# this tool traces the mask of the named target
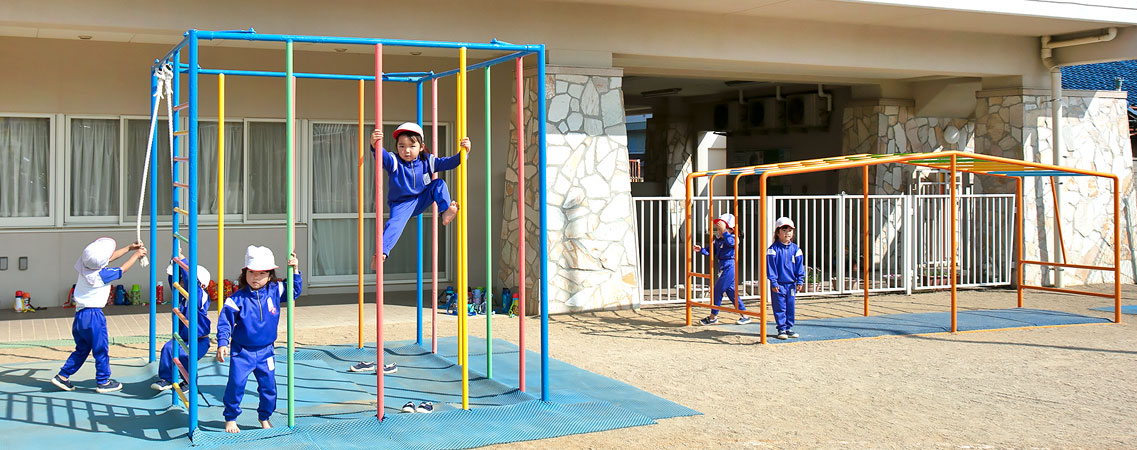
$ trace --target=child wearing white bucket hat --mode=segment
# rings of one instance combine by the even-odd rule
[[[803,253],[800,248],[793,240],[795,229],[793,221],[787,217],[780,217],[775,224],[775,239],[767,251],[767,276],[770,282],[772,298],[771,303],[778,332],[777,339],[796,338],[800,335],[793,330],[795,319],[795,293],[802,290],[805,280],[804,261]]]
[[[379,129],[373,130],[371,150],[382,162],[383,167],[389,175],[387,198],[390,215],[384,226],[382,256],[384,260],[397,242],[409,218],[420,214],[433,204],[437,205],[443,225],[448,225],[458,213],[459,204],[451,201],[445,181],[440,178],[432,179],[434,174],[459,167],[462,162],[460,153],[447,157],[439,157],[427,151],[421,126],[407,121],[400,126],[392,133],[397,145],[394,153],[381,149],[377,151],[385,134]],[[469,152],[471,148],[470,139],[464,136],[459,144]]]
[[[714,220],[715,234],[713,245],[716,263],[716,277],[712,297],[715,306],[721,306],[723,294],[727,296],[740,311],[746,311],[744,303],[737,298],[735,270],[735,246],[736,242],[735,229],[736,224],[734,214],[724,213]],[[718,323],[717,316],[720,310],[712,309],[710,315],[700,320],[702,325],[710,325]],[[710,255],[710,248],[694,245],[694,250],[705,256]],[[750,317],[743,315],[735,322],[740,325],[750,323]]]
[[[196,315],[198,324],[197,331],[197,360],[203,358],[211,347],[210,339],[211,321],[208,315],[210,308],[211,302],[205,288],[209,285],[211,278],[209,271],[201,265],[197,266],[197,291],[198,305],[197,314],[193,314],[193,310],[189,307],[189,299],[182,295],[172,287],[175,282],[174,273],[174,265],[178,266],[178,284],[188,291],[189,285],[188,261],[184,256],[177,261],[172,261],[166,270],[168,277],[169,285],[175,294],[179,296],[179,311],[190,320]],[[170,340],[162,347],[158,373],[158,380],[150,385],[153,390],[164,391],[173,387],[172,383],[174,367],[173,359],[175,350],[182,366],[188,368],[189,364],[188,354],[174,340]],[[186,343],[190,342],[189,328],[181,324],[178,328],[180,338]],[[183,393],[188,389],[188,380],[182,380],[179,384]]]
[[[246,250],[245,264],[239,279],[239,289],[226,299],[218,320],[218,337],[217,362],[224,362],[226,357],[231,356],[228,380],[223,398],[224,406],[225,432],[235,433],[240,431],[235,420],[241,412],[240,405],[250,373],[256,376],[259,396],[258,418],[262,428],[271,428],[270,418],[276,408],[277,391],[275,377],[274,345],[277,335],[281,304],[287,302],[285,285],[276,275],[277,266],[272,251],[266,247],[250,246]],[[294,272],[293,283],[294,299],[301,294],[302,280],[295,254],[291,254],[287,262],[288,268]]]
[[[74,265],[78,275],[74,290],[76,309],[72,331],[76,347],[56,376],[51,380],[54,385],[67,392],[75,389],[69,378],[81,368],[89,354],[93,354],[96,366],[96,392],[105,393],[121,390],[122,384],[110,378],[108,333],[102,309],[106,304],[111,288],[111,282],[120,278],[147,252],[141,242],[135,242],[126,247],[116,249],[116,240],[103,236],[87,246]],[[120,258],[130,251],[134,252],[120,268],[107,268],[109,263]]]

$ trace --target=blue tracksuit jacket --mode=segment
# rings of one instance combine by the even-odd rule
[[[738,300],[735,286],[736,280],[734,259],[735,251],[735,236],[728,231],[723,233],[720,238],[715,238],[712,244],[715,252],[716,266],[716,278],[712,293],[714,305],[720,306],[724,294],[740,309],[746,311],[745,305]],[[705,247],[700,250],[701,255],[710,255],[710,248]],[[716,316],[720,311],[712,308],[711,313]]]

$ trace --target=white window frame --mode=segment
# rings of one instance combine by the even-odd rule
[[[58,191],[56,187],[59,181],[58,169],[59,161],[57,157],[60,143],[58,138],[57,125],[59,119],[58,115],[52,114],[0,112],[0,117],[11,118],[45,118],[49,120],[48,171],[48,188],[49,192],[48,201],[48,215],[37,217],[10,217],[0,218],[0,228],[50,227],[56,225],[56,214],[58,202]]]
[[[307,195],[304,203],[311,212],[307,246],[313,249],[315,221],[322,219],[358,219],[358,213],[315,213],[312,195]],[[342,275],[313,275],[307,280],[312,287],[328,287],[355,286],[358,282],[358,274]],[[314,135],[314,126],[318,124],[335,124],[358,125],[358,119],[354,120],[309,120],[306,129],[305,147],[311,151],[313,144],[311,140]],[[446,269],[439,274],[439,282],[452,282],[451,273],[453,266],[452,251],[443,255]],[[385,284],[411,285],[416,283],[415,274],[410,272],[410,278],[403,278],[392,273],[385,276]],[[454,132],[454,126],[451,122],[438,121],[442,128],[439,139],[447,143]],[[306,190],[310,194],[314,163],[310,160],[304,176],[304,184],[310,187]],[[440,226],[440,233],[447,233],[447,240],[453,247],[454,237],[454,227],[444,227]],[[375,286],[374,273],[365,274],[364,286]],[[384,209],[383,220],[389,219],[389,213],[384,202],[376,207]],[[305,258],[309,268],[314,263],[311,249]],[[384,121],[383,125],[397,126],[407,121]],[[374,219],[374,211],[364,211],[364,219]],[[428,133],[432,122],[423,121],[424,132]],[[429,218],[431,213],[424,211],[423,218]],[[370,256],[364,255],[366,265]],[[364,124],[365,128],[373,123],[369,122]],[[446,179],[450,183],[447,174],[442,174]],[[428,232],[424,226],[424,235]],[[424,259],[430,257],[424,254]],[[408,227],[412,224],[408,220]]]
[[[63,197],[64,225],[76,225],[80,226],[101,225],[119,226],[123,224],[121,213],[123,209],[122,198],[124,183],[121,175],[124,171],[125,135],[123,131],[124,121],[121,115],[77,114],[64,115],[64,169],[63,174],[65,181]],[[71,214],[70,202],[72,190],[72,170],[71,127],[73,119],[118,120],[118,168],[116,172],[119,194],[117,198],[119,214],[110,216],[75,216]]]

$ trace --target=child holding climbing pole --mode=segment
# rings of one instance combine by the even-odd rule
[[[239,290],[226,299],[218,320],[217,334],[218,346],[216,358],[219,363],[231,356],[229,375],[223,399],[224,407],[225,431],[231,433],[240,432],[235,420],[241,412],[240,404],[250,372],[257,378],[259,399],[258,418],[262,428],[271,428],[270,418],[276,407],[277,391],[275,377],[274,345],[277,335],[281,304],[287,301],[285,284],[276,275],[277,266],[272,251],[266,247],[248,246],[245,257],[245,265],[239,278]],[[302,280],[295,254],[291,254],[287,261],[288,269],[294,272],[293,286],[295,298],[301,294]]]
[[[787,217],[782,217],[776,220],[774,241],[767,250],[767,276],[770,282],[772,303],[778,334],[775,336],[779,339],[798,338],[799,334],[793,330],[795,319],[795,293],[802,291],[805,282],[804,259],[802,251],[793,240],[795,229],[793,221]]]
[[[50,381],[64,391],[71,391],[75,389],[69,378],[81,368],[89,354],[93,354],[96,366],[96,392],[105,393],[122,390],[122,384],[110,378],[107,325],[102,309],[106,305],[111,289],[111,282],[119,279],[147,252],[141,242],[135,242],[126,247],[116,249],[116,241],[108,237],[102,237],[89,244],[83,251],[74,266],[79,275],[74,288],[76,308],[72,331],[76,347],[57,375]],[[120,268],[107,268],[109,263],[120,258],[130,251],[134,252]]]
[[[722,298],[724,294],[736,305],[739,310],[746,311],[745,305],[737,297],[735,271],[735,217],[729,213],[725,213],[713,222],[715,237],[712,244],[716,262],[716,280],[712,294],[712,298],[715,306],[721,306]],[[718,317],[719,310],[713,308],[710,315],[700,320],[701,325],[710,325],[718,323]],[[694,245],[694,250],[705,256],[710,254],[711,248]],[[735,322],[739,325],[750,323],[750,317],[743,315]]]
[[[197,332],[197,360],[203,358],[210,348],[211,344],[209,336],[211,329],[211,321],[208,315],[211,303],[210,298],[207,294],[205,287],[209,285],[211,277],[209,271],[199,264],[196,269],[198,285]],[[175,368],[173,360],[176,351],[177,357],[183,367],[189,369],[189,358],[187,352],[177,343],[171,339],[162,347],[158,371],[158,380],[151,384],[151,388],[157,391],[166,391],[174,386],[171,382]],[[188,291],[189,277],[188,271],[174,260],[166,269],[169,285],[179,297],[179,311],[189,320],[193,320],[194,313],[189,304],[189,299],[172,287],[175,282],[174,273],[175,265],[179,276],[177,283]],[[189,327],[182,323],[178,328],[180,338],[188,345],[190,341]],[[188,389],[188,380],[183,379],[179,384],[183,392]],[[182,264],[189,264],[184,256],[179,258]]]
[[[384,226],[382,256],[384,260],[397,242],[409,218],[420,214],[432,204],[437,204],[443,226],[447,225],[456,217],[459,205],[451,200],[446,183],[440,178],[431,180],[433,174],[458,167],[462,162],[460,153],[447,157],[438,157],[427,152],[424,142],[422,127],[409,121],[399,126],[393,133],[396,141],[396,153],[385,151],[376,152],[385,134],[377,128],[372,134],[372,152],[378,154],[389,177],[387,198],[390,215]],[[468,151],[472,148],[469,138],[463,136],[460,145]]]

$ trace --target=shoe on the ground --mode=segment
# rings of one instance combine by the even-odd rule
[[[433,403],[423,401],[416,407],[415,411],[419,413],[429,413],[433,412],[434,408]]]
[[[183,393],[188,393],[188,388],[189,390],[188,382],[185,380],[183,380],[178,382],[178,387]]]
[[[791,329],[792,330],[787,330],[786,333],[787,334],[789,338],[798,338],[801,336],[800,335]]]
[[[702,318],[704,319],[700,319],[699,323],[703,325],[710,325],[717,324],[718,320],[717,315],[713,317],[709,316],[707,317]]]
[[[397,366],[394,362],[389,364],[385,364],[383,367],[383,373],[386,374],[392,374],[397,372],[398,370]],[[374,364],[373,363],[372,368],[374,368]]]
[[[165,391],[173,388],[173,384],[168,381],[160,378],[157,382],[152,383],[150,387],[154,390],[159,391]]]
[[[742,325],[747,324],[751,322],[751,318],[747,316],[742,316],[735,322],[739,325]]]
[[[108,393],[118,391],[122,389],[122,384],[112,379],[111,379],[103,383],[97,385],[96,390],[97,393]]]
[[[414,403],[412,402],[414,401],[410,401],[403,405],[401,409],[402,412],[407,413],[412,413],[416,412],[416,408]]]
[[[370,372],[375,370],[376,366],[376,362],[362,362],[362,361],[354,365],[349,368],[349,372]]]
[[[776,337],[777,339],[784,340],[788,339],[789,336],[788,335],[785,331],[781,331]]]
[[[61,389],[65,391],[73,391],[75,388],[73,384],[68,380],[63,379],[60,375],[56,374],[51,381],[54,385]]]

